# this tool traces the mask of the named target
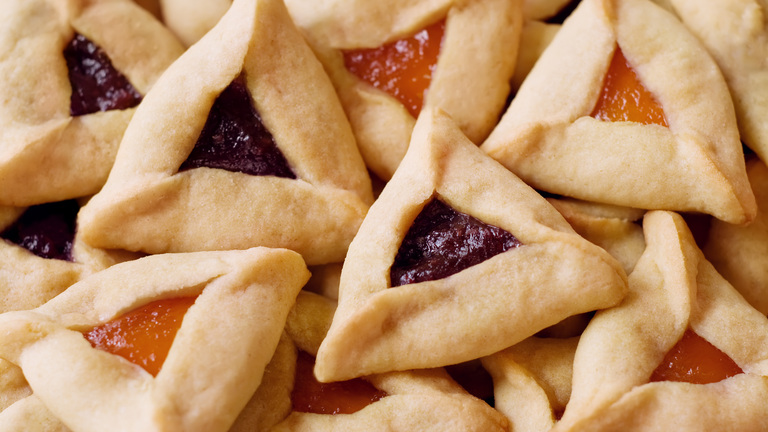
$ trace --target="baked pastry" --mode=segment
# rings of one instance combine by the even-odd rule
[[[549,202],[558,210],[578,234],[593,243],[603,248],[621,263],[626,273],[630,274],[639,258],[645,250],[645,243],[641,223],[644,212],[643,210],[592,203],[565,198],[548,198]]]
[[[531,337],[505,350],[482,359],[482,365],[492,374],[494,387],[494,407],[509,419],[512,430],[516,432],[545,432],[550,430],[561,416],[570,397],[574,354],[578,343],[578,337],[560,339]]]
[[[559,29],[561,25],[534,20],[528,20],[524,22],[520,40],[520,44],[514,72],[511,82],[512,93],[516,93],[527,76],[541,55],[552,40]]]
[[[232,4],[232,0],[159,0],[165,24],[170,28],[187,47],[195,43],[214,27]]]
[[[172,65],[145,99],[128,128],[107,184],[83,209],[78,222],[84,240],[94,246],[155,253],[239,249],[256,246],[285,247],[301,253],[309,265],[342,262],[348,246],[373,199],[370,180],[332,86],[320,65],[293,25],[281,0],[238,0],[217,27]]]
[[[137,104],[167,66],[181,54],[183,47],[160,22],[130,0],[106,0],[90,1],[10,0],[4,4],[0,25],[0,109],[0,190],[0,206],[25,206],[86,196],[97,192],[105,181],[114,160],[120,140]]]
[[[134,0],[136,3],[149,12],[158,19],[162,21],[162,14],[160,5],[159,0]]]
[[[747,162],[747,173],[758,203],[757,217],[753,223],[745,227],[732,225],[716,220],[711,221],[706,244],[703,248],[704,254],[722,276],[740,292],[751,305],[768,316],[768,264],[768,215],[768,167],[756,157]]]
[[[71,430],[52,414],[39,399],[33,395],[24,398],[15,403],[0,413],[0,431],[7,432],[71,432]]]
[[[334,83],[354,131],[360,150],[368,168],[385,182],[389,180],[406,152],[415,120],[424,105],[425,109],[438,107],[448,112],[471,140],[480,144],[497,122],[509,91],[509,81],[513,73],[522,25],[522,1],[474,0],[466,1],[434,0],[383,2],[369,0],[346,2],[342,11],[336,1],[288,0],[286,4],[298,26],[304,31]]]
[[[579,237],[547,201],[470,142],[444,112],[422,112],[405,160],[372,207],[353,242],[343,266],[339,290],[339,305],[329,332],[318,353],[315,373],[320,381],[333,381],[388,371],[435,367],[464,362],[500,351],[569,316],[615,305],[626,293],[626,276],[620,265],[607,252]]]
[[[677,0],[668,0],[675,12],[688,29],[702,42],[719,66],[730,89],[737,118],[742,141],[759,155],[763,161],[768,160],[768,126],[764,121],[768,113],[768,69],[762,59],[768,56],[768,30],[764,23],[764,17],[767,11],[765,3],[754,0],[722,0],[709,2],[705,8],[695,1]]]
[[[276,431],[327,431],[350,430],[382,431],[403,430],[443,431],[448,430],[475,431],[508,431],[506,419],[482,401],[470,396],[441,369],[389,373],[354,379],[350,381],[325,384],[318,383],[311,372],[317,350],[331,322],[335,307],[334,302],[313,293],[301,292],[286,321],[286,334],[290,342],[292,366],[279,368],[275,364],[275,376],[264,378],[273,380],[271,390],[262,386],[256,393],[263,392],[259,403],[254,398],[239,419],[249,416],[253,419],[276,412],[284,412],[287,405],[289,412],[273,427],[266,427],[265,422],[236,422],[231,432],[262,430]]]
[[[143,430],[226,431],[259,385],[264,368],[274,352],[289,310],[309,275],[299,254],[281,249],[254,248],[250,250],[157,255],[114,266],[76,284],[46,304],[32,311],[9,312],[0,316],[0,355],[20,367],[34,394],[58,418],[71,429],[79,431],[103,431],[118,423],[125,430]]]
[[[81,205],[75,199],[60,202],[41,204],[27,208],[5,207],[0,206],[0,312],[31,309],[40,306],[82,278],[120,262],[137,258],[136,254],[119,251],[109,251],[93,248],[81,241],[75,230],[76,217]]]
[[[591,201],[637,208],[703,212],[730,223],[747,223],[753,219],[756,211],[755,201],[747,180],[734,110],[727,87],[716,64],[696,39],[669,13],[647,0],[584,0],[566,21],[524,82],[499,124],[481,147],[533,187],[548,192]]]
[[[672,212],[652,211],[645,215],[643,225],[647,247],[629,278],[630,294],[620,305],[597,313],[581,337],[575,354],[571,397],[562,418],[552,431],[631,431],[668,430],[671,424],[679,431],[724,430],[757,431],[768,427],[768,413],[763,405],[768,393],[768,369],[768,317],[753,308],[719,275],[697,247],[682,217]]]
[[[569,7],[570,3],[578,3],[578,1],[570,0],[524,0],[523,5],[524,17],[528,20],[533,20],[542,21],[550,19],[554,17]]]
[[[314,266],[309,269],[312,275],[304,289],[308,291],[313,292],[333,300],[338,300],[338,292],[340,276],[342,267],[342,263],[333,263],[321,266]]]

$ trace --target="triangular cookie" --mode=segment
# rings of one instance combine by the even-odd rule
[[[86,242],[96,246],[154,253],[238,249],[255,246],[284,247],[300,252],[311,265],[343,261],[347,247],[373,199],[369,178],[341,106],[323,69],[291,22],[281,0],[237,0],[220,24],[172,65],[142,103],[128,129],[107,184],[82,210],[78,225]],[[248,146],[247,153],[262,157],[262,142],[285,159],[290,176],[255,170],[266,175],[252,175],[243,167],[219,169],[205,166],[206,158],[191,157],[199,151],[212,159]],[[229,111],[232,104],[244,106],[251,113]],[[255,135],[258,121],[265,136]],[[244,161],[240,152],[233,162]],[[263,159],[252,159],[259,167]]]
[[[511,430],[518,432],[545,432],[550,430],[561,416],[570,397],[574,353],[578,342],[578,337],[560,339],[531,337],[509,348],[482,359],[482,364],[493,377],[494,395],[494,407],[510,420]]]
[[[484,0],[465,2],[450,0],[412,0],[383,3],[375,0],[346,2],[342,9],[336,1],[290,0],[286,3],[299,28],[303,29],[333,81],[354,131],[360,150],[369,169],[383,180],[389,180],[406,152],[416,118],[423,106],[425,110],[437,107],[449,113],[472,142],[481,143],[497,122],[509,92],[509,82],[514,70],[522,24],[522,1]],[[420,67],[412,66],[427,55],[433,56]],[[366,58],[361,63],[355,58]]]
[[[642,229],[640,222],[644,213],[643,210],[605,205],[564,198],[548,198],[549,202],[558,210],[578,234],[593,243],[603,248],[621,263],[626,273],[630,274],[639,258],[645,250],[645,244]]]
[[[160,75],[183,51],[181,44],[160,22],[130,0],[64,1],[42,0],[9,0],[4,3],[0,24],[0,119],[0,205],[24,206],[79,197],[96,193],[106,180],[123,133],[138,103]]]
[[[508,431],[506,419],[482,401],[467,394],[441,369],[387,373],[336,383],[320,384],[312,375],[312,366],[317,350],[331,323],[336,303],[313,293],[301,292],[286,321],[286,331],[289,353],[283,353],[281,359],[274,358],[271,364],[273,374],[269,377],[265,371],[264,380],[272,380],[260,387],[230,432],[262,430],[279,431],[328,431],[351,430],[382,431],[402,430],[439,431],[451,430],[472,431]],[[266,418],[285,411],[287,405],[288,410],[274,427],[266,422]],[[287,362],[281,366],[275,363],[279,361]]]
[[[702,9],[701,4],[693,0],[668,0],[674,11],[690,31],[697,36],[718,64],[731,91],[742,139],[744,143],[757,153],[763,161],[768,161],[768,125],[764,120],[768,114],[768,72],[763,59],[768,56],[768,29],[765,25],[766,3],[757,0],[737,1],[715,1],[708,3],[706,8]]]
[[[255,248],[244,251],[210,252],[156,255],[111,267],[73,286],[55,299],[32,311],[12,312],[0,315],[0,355],[20,366],[33,392],[53,414],[72,429],[80,431],[104,431],[119,425],[122,430],[164,430],[171,425],[186,431],[226,431],[258,386],[265,366],[274,352],[290,307],[309,275],[299,255],[287,250]],[[140,320],[139,309],[148,315],[147,328],[177,329],[164,362],[154,340],[143,348],[134,349],[148,335],[127,320]],[[178,321],[174,324],[161,324],[166,312]],[[175,309],[174,303],[188,309]]]
[[[370,211],[351,246],[342,271],[339,293],[339,305],[331,328],[319,351],[315,372],[320,381],[330,381],[386,371],[433,367],[459,363],[497,352],[571,315],[614,305],[625,295],[626,277],[620,265],[603,250],[578,236],[554,208],[543,198],[503,167],[478,150],[443,112],[422,112],[407,156]],[[474,224],[513,236],[521,244],[479,263],[447,277],[394,287],[390,274],[397,255],[403,252],[401,244],[420,213],[435,200],[441,201],[456,213],[475,218]],[[457,245],[447,253],[466,262],[459,250],[473,248],[458,237],[446,237]],[[477,238],[487,235],[482,229],[465,225],[455,225],[455,233],[466,231]],[[489,251],[481,245],[471,259]],[[434,266],[443,277],[442,264]]]
[[[162,8],[164,21],[168,28],[175,33],[178,37],[186,46],[190,46],[195,43],[214,27],[232,4],[232,0],[159,0]]]
[[[665,430],[672,424],[681,431],[722,430],[759,431],[768,427],[768,413],[764,406],[768,391],[768,318],[750,306],[715,270],[698,249],[682,217],[672,212],[653,211],[645,215],[643,223],[647,248],[629,278],[630,294],[619,306],[598,312],[582,335],[575,356],[571,399],[554,431],[606,431]],[[718,378],[697,380],[697,370],[705,367],[698,357],[691,358],[701,366],[685,368],[684,378],[689,382],[676,382],[664,377],[664,369],[679,363],[668,353],[677,353],[688,336],[708,346],[705,358],[722,358],[724,362],[735,362],[736,375],[726,369]]]
[[[755,221],[747,226],[737,226],[714,220],[711,223],[706,244],[703,248],[704,254],[722,276],[738,290],[752,306],[768,316],[768,168],[760,159],[754,158],[747,162],[747,173],[758,203],[758,212]]]
[[[40,204],[28,208],[0,207],[0,312],[31,309],[40,306],[79,280],[119,262],[137,258],[136,254],[119,251],[109,251],[93,248],[83,242],[75,230],[76,216],[81,206],[75,199],[60,202]]]
[[[584,0],[568,19],[528,76],[499,124],[481,147],[536,189],[586,200],[639,208],[704,212],[731,223],[746,223],[754,218],[756,207],[746,177],[734,110],[727,87],[716,64],[696,39],[669,13],[647,0]],[[645,95],[640,110],[660,110],[661,117],[668,125],[642,123],[630,116],[628,121],[607,121],[595,111],[611,71],[612,62],[630,71],[619,76],[639,81],[632,91]],[[634,101],[634,95],[626,95],[618,101]],[[616,61],[620,52],[627,62]]]

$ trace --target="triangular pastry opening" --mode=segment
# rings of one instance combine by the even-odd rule
[[[181,171],[202,167],[216,168],[253,175],[267,175],[295,179],[296,175],[291,170],[285,157],[277,146],[272,135],[262,122],[261,117],[255,107],[253,101],[242,75],[224,89],[214,102],[207,120],[193,149],[179,169]]]
[[[143,98],[122,73],[115,68],[106,53],[98,46],[81,34],[76,34],[64,50],[64,55],[69,72],[69,78],[72,88],[70,112],[71,116],[80,116],[102,111],[127,109],[138,105]]]
[[[501,228],[487,224],[465,213],[457,211],[440,199],[435,198],[424,207],[411,226],[404,238],[390,270],[390,278],[392,287],[444,278],[487,260],[503,252],[521,245],[520,241],[507,231]]]
[[[18,245],[43,258],[70,261],[74,261],[72,253],[76,227],[76,218],[80,207],[76,200],[68,200],[59,202],[42,204],[30,207],[10,226],[0,234],[0,238],[4,239]]]
[[[587,201],[649,210],[653,209],[707,213],[730,223],[745,224],[754,218],[756,206],[745,175],[743,156],[730,93],[719,69],[699,43],[673,15],[651,2],[640,0],[584,0],[568,18],[539,58],[499,122],[481,148],[536,189]],[[604,91],[604,82],[612,86],[626,80],[635,82],[631,91]],[[600,99],[617,108],[614,115],[601,114]]]
[[[413,117],[417,117],[421,109],[426,92],[429,87],[433,73],[436,67],[445,29],[445,20],[441,20],[417,32],[411,36],[391,42],[376,48],[344,51],[344,63],[350,72],[377,88],[388,93],[400,101]]]
[[[339,305],[328,333],[319,349],[315,371],[319,380],[326,382],[391,371],[443,366],[469,361],[504,349],[569,316],[614,305],[624,297],[626,277],[619,264],[604,251],[576,234],[558,212],[530,187],[478,149],[443,111],[435,110],[420,114],[408,152],[398,170],[372,206],[350,247],[342,269],[339,285]],[[468,238],[488,238],[489,224],[501,228],[498,233],[507,245],[473,263],[458,253],[455,260],[461,267],[446,270],[440,262],[433,266],[438,278],[397,286],[393,265],[398,255],[405,255],[403,243],[418,216],[432,205],[447,207],[441,201],[466,214],[462,216],[449,209],[455,217],[469,218],[468,214],[477,217],[480,228]],[[447,240],[450,251],[483,249],[484,240],[469,247],[464,241]],[[459,227],[456,231],[470,233],[476,230]],[[508,250],[519,243],[526,246]]]
[[[663,108],[638,78],[634,70],[623,54],[621,48],[617,46],[605,77],[601,94],[591,116],[599,120],[608,121],[628,121],[646,124],[655,124],[668,127]]]
[[[2,357],[21,367],[33,392],[55,416],[73,430],[108,430],[118,424],[125,430],[163,430],[169,423],[184,431],[226,431],[260,384],[265,367],[276,347],[289,310],[309,274],[299,254],[285,249],[252,248],[243,250],[181,254],[159,254],[116,265],[88,277],[37,309],[2,314]],[[92,345],[111,339],[139,354],[133,356]],[[153,356],[156,361],[154,371],[140,360]],[[102,326],[124,327],[100,332]]]
[[[175,336],[188,309],[194,304],[196,297],[178,297],[154,301],[85,332],[84,336],[94,348],[100,349],[122,357],[131,362],[141,367],[152,375],[157,376],[169,352]]]
[[[343,381],[328,383],[320,383],[315,377],[313,371],[316,359],[310,354],[300,350],[298,354],[295,379],[291,397],[294,411],[306,413],[323,414],[352,414],[389,395],[386,392],[378,389],[369,382],[359,378]]]
[[[667,354],[662,362],[653,373],[650,380],[652,382],[664,381],[685,382],[697,384],[706,384],[718,382],[735,375],[743,373],[742,369],[726,354],[689,328],[683,335],[681,339]]]
[[[373,199],[369,177],[332,83],[279,0],[245,0],[235,3],[216,28],[169,67],[138,108],[127,129],[106,184],[82,211],[78,222],[83,240],[92,246],[154,253],[242,249],[258,246],[287,248],[298,252],[312,265],[340,262]],[[232,112],[227,108],[229,99],[243,109]],[[256,127],[258,113],[265,128]],[[195,209],[195,218],[188,217],[190,209]],[[262,142],[271,149],[264,152]]]

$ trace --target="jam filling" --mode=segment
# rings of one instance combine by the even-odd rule
[[[76,200],[68,200],[59,202],[43,204],[29,207],[13,224],[0,234],[0,237],[20,246],[40,257],[50,259],[56,259],[73,262],[72,250],[76,228],[76,218],[80,207]]]
[[[413,117],[417,117],[421,109],[425,95],[431,81],[432,74],[435,70],[445,27],[445,21],[439,21],[418,32],[410,37],[389,43],[377,48],[344,51],[344,58],[347,69],[356,76],[399,100]]]
[[[500,228],[486,224],[471,216],[456,211],[438,199],[434,199],[424,207],[413,223],[402,242],[390,271],[390,278],[392,287],[444,278],[452,275],[510,249],[522,245],[512,234]]]
[[[349,414],[354,413],[387,396],[386,392],[379,390],[365,380],[358,378],[341,382],[321,383],[316,380],[313,372],[315,360],[311,355],[303,351],[299,351],[298,356],[294,387],[291,395],[294,411],[307,413],[324,414]]]
[[[191,153],[178,170],[182,171],[202,167],[214,168],[253,175],[274,176],[295,179],[295,175],[289,167],[287,161],[277,146],[272,135],[263,124],[243,79],[236,79],[219,95],[212,107],[205,125]]]
[[[705,384],[718,382],[735,375],[743,373],[740,367],[727,355],[710,343],[689,329],[684,334],[680,341],[673,347],[651,376],[650,382],[667,381],[684,382],[698,384]]]
[[[69,72],[69,78],[72,89],[70,112],[71,116],[79,116],[97,112],[117,109],[121,110],[131,108],[141,103],[142,97],[130,83],[125,76],[114,68],[109,58],[103,50],[82,35],[77,34],[65,48],[64,55]]]
[[[622,53],[621,49],[617,47],[605,78],[602,92],[591,116],[601,121],[628,121],[646,124],[655,124],[667,127],[668,126],[664,112],[662,108],[651,93],[647,90],[639,80],[635,72]]]
[[[155,301],[136,309],[84,333],[84,337],[90,342],[93,347],[120,356],[141,367],[154,376],[158,374],[166,358],[186,312],[195,301],[197,297],[182,297]]]

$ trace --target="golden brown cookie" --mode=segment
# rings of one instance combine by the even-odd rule
[[[306,34],[334,83],[353,128],[361,152],[370,170],[383,180],[389,180],[406,152],[415,120],[421,109],[441,108],[452,116],[465,134],[474,142],[479,143],[486,137],[497,122],[509,91],[509,81],[514,70],[522,24],[522,3],[517,0],[473,0],[467,1],[433,0],[382,2],[371,0],[361,0],[344,3],[343,10],[335,1],[289,0],[287,4],[296,23]],[[422,56],[421,52],[429,52],[437,57]],[[385,71],[391,68],[399,71],[390,75]],[[375,66],[388,61],[388,68]],[[369,59],[371,68],[365,60],[359,62],[356,58]]]
[[[674,16],[647,0],[584,0],[566,21],[524,82],[499,124],[481,147],[536,189],[585,200],[638,208],[704,212],[730,223],[747,223],[755,217],[756,205],[747,181],[735,114],[728,89],[716,64],[702,46]]]
[[[668,0],[674,11],[690,31],[702,42],[719,66],[730,89],[743,142],[758,154],[764,162],[768,159],[768,126],[764,120],[768,114],[768,68],[763,60],[768,54],[768,30],[765,25],[766,4],[762,1],[754,0],[720,0],[708,2],[705,8],[695,1],[685,0]]]
[[[280,0],[238,0],[217,27],[173,64],[143,101],[128,129],[106,186],[83,208],[78,225],[85,241],[95,246],[153,253],[240,249],[256,246],[283,247],[300,252],[310,265],[343,261],[347,247],[373,199],[370,180],[330,81],[291,21]]]
[[[548,432],[560,417],[570,397],[573,363],[578,337],[560,339],[531,337],[505,350],[482,359],[482,365],[492,374],[494,385],[494,407],[509,419],[513,432]]]
[[[711,224],[706,245],[703,250],[706,257],[714,265],[718,272],[742,294],[749,303],[764,314],[768,315],[768,213],[768,169],[764,163],[755,158],[747,162],[747,172],[758,203],[758,211],[756,219],[747,227],[737,226],[714,220]]]
[[[9,0],[4,4],[0,24],[0,130],[0,205],[23,206],[80,197],[97,192],[105,182],[124,131],[138,103],[162,73],[183,51],[181,44],[158,20],[130,0],[64,0]]]
[[[40,306],[79,280],[117,263],[137,258],[137,254],[97,249],[84,243],[76,232],[75,221],[80,205],[75,199],[62,202],[41,204],[27,208],[5,207],[0,206],[0,312],[31,309]]]
[[[313,377],[311,368],[318,348],[330,325],[335,308],[335,302],[312,293],[302,291],[288,316],[285,331],[291,348],[290,355],[284,354],[285,360],[293,363],[287,367],[274,364],[274,376],[265,375],[264,380],[271,379],[271,391],[264,382],[234,425],[232,432],[260,430],[281,431],[328,431],[351,430],[382,431],[402,430],[439,431],[451,430],[474,431],[508,431],[506,419],[482,401],[468,394],[441,369],[399,372],[371,376],[340,383],[320,384]],[[274,412],[285,412],[280,422],[270,428],[262,418]]]
[[[1,338],[0,355],[20,367],[34,394],[54,416],[75,431],[103,431],[117,424],[126,430],[167,430],[172,426],[187,431],[226,431],[259,385],[265,367],[276,347],[289,310],[309,275],[299,254],[283,249],[255,248],[243,251],[209,252],[157,255],[118,265],[85,279],[44,305],[32,311],[9,312],[0,316]],[[159,326],[163,334],[175,335],[142,340]],[[160,340],[168,343],[167,357],[156,347]]]
[[[653,211],[646,214],[643,223],[647,248],[629,278],[630,295],[619,306],[598,312],[582,335],[575,356],[571,397],[562,419],[552,431],[629,431],[668,430],[671,424],[679,431],[726,430],[765,431],[768,418],[763,402],[768,395],[768,347],[768,318],[753,308],[719,275],[697,247],[681,216],[671,212]]]
[[[196,42],[215,26],[232,4],[232,0],[159,0],[165,24],[172,30],[186,46],[190,46]]]
[[[645,244],[641,224],[643,210],[586,202],[565,198],[553,199],[547,199],[563,216],[578,234],[593,243],[603,248],[621,263],[626,273],[630,274],[637,261],[645,249]]]
[[[558,24],[551,24],[540,21],[532,20],[527,20],[524,24],[520,39],[520,44],[514,74],[511,81],[512,91],[517,92],[525,78],[526,78],[541,55],[552,40],[561,26]]]
[[[339,305],[331,328],[319,351],[315,373],[320,381],[331,381],[387,371],[415,369],[460,363],[500,351],[569,316],[617,304],[625,294],[626,275],[620,265],[608,253],[577,235],[562,217],[545,199],[469,141],[444,112],[422,113],[405,160],[372,207],[352,245],[343,266],[339,291]],[[429,225],[436,220],[458,220],[454,226]],[[422,240],[427,246],[418,248]],[[441,242],[451,247],[441,248]],[[431,259],[411,259],[421,256]]]

